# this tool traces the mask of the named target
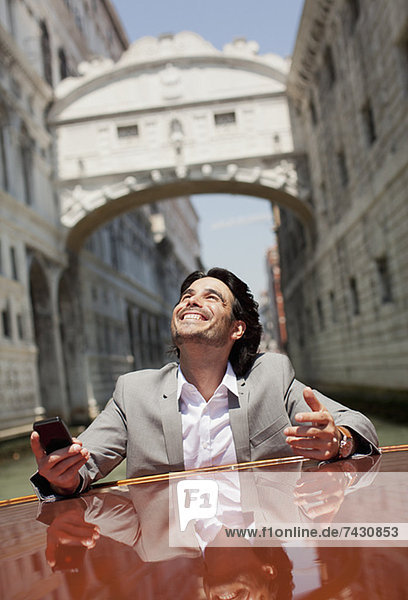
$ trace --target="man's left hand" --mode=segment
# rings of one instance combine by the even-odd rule
[[[307,425],[292,426],[285,429],[283,433],[287,436],[286,440],[296,454],[309,458],[320,460],[330,460],[338,455],[340,444],[341,434],[335,424],[332,416],[326,408],[316,397],[311,388],[308,387],[303,390],[303,395],[304,399],[313,412],[298,413],[295,417],[296,421],[300,423],[307,423]]]

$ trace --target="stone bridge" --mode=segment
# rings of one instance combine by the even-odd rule
[[[101,58],[80,65],[80,76],[62,81],[56,91],[57,98],[47,118],[56,135],[56,170],[61,202],[61,221],[67,229],[67,247],[77,252],[85,240],[96,228],[120,214],[144,203],[193,194],[212,193],[241,194],[265,199],[291,210],[299,217],[309,231],[313,231],[313,211],[311,206],[306,162],[303,156],[294,154],[285,86],[289,62],[273,54],[259,56],[257,43],[239,39],[219,51],[195,33],[183,32],[176,35],[164,35],[157,39],[146,37],[132,44],[117,63]]]

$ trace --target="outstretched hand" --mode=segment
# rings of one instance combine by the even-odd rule
[[[48,480],[55,492],[59,494],[66,495],[73,494],[80,484],[80,477],[78,472],[81,466],[86,463],[90,455],[88,450],[82,447],[82,442],[73,437],[73,444],[68,447],[57,450],[47,455],[40,443],[39,433],[33,431],[30,440],[32,450],[35,456],[37,462],[39,474]]]
[[[297,413],[295,416],[296,421],[305,425],[292,426],[288,427],[284,430],[284,434],[287,436],[286,440],[296,454],[309,458],[320,460],[328,460],[336,457],[339,451],[341,435],[335,424],[332,416],[323,404],[319,401],[310,387],[306,387],[303,391],[303,396],[305,401],[311,409],[312,412]]]

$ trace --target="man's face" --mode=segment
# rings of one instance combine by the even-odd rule
[[[206,277],[195,281],[185,290],[174,310],[171,325],[172,338],[175,345],[179,347],[187,342],[202,343],[215,347],[232,346],[234,342],[242,336],[245,330],[245,324],[241,321],[234,320],[232,309],[234,298],[229,288],[220,280],[210,277]]]

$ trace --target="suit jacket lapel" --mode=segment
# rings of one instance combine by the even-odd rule
[[[248,392],[246,383],[244,379],[240,379],[237,381],[238,389],[238,398],[230,391],[228,391],[228,399],[230,423],[236,450],[237,460],[239,462],[245,462],[250,461],[251,457],[250,452],[248,414]]]
[[[177,398],[177,381],[174,370],[171,374],[171,381],[165,387],[163,395],[160,400],[160,406],[165,443],[170,467],[174,470],[184,470],[184,464],[182,438],[182,426],[181,415]]]

